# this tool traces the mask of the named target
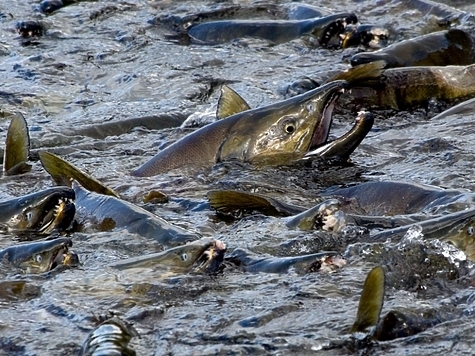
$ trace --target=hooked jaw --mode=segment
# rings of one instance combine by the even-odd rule
[[[308,151],[314,150],[314,149],[327,141],[330,129],[331,124],[333,120],[333,111],[336,102],[340,95],[344,93],[345,89],[348,88],[348,83],[345,81],[337,81],[326,84],[329,85],[339,85],[335,88],[330,88],[330,89],[325,96],[318,98],[325,103],[322,112],[320,120],[316,125],[313,133],[311,142]]]

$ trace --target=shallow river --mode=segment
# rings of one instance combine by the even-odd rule
[[[322,188],[365,181],[394,180],[432,184],[446,188],[464,188],[474,191],[475,113],[431,120],[442,108],[420,108],[411,112],[387,112],[379,114],[372,130],[351,158],[351,165],[310,164],[280,167],[254,168],[244,164],[224,163],[190,174],[178,171],[149,178],[132,178],[130,172],[148,160],[161,148],[196,128],[152,130],[137,128],[126,134],[99,139],[65,133],[79,126],[178,111],[190,113],[213,113],[221,84],[226,83],[245,98],[252,108],[283,100],[286,86],[304,77],[317,77],[326,71],[349,68],[348,59],[357,49],[311,48],[301,39],[274,46],[263,41],[246,39],[216,46],[182,45],[166,39],[167,27],[154,24],[154,19],[170,14],[183,15],[232,3],[225,1],[85,1],[73,3],[47,16],[38,11],[38,1],[1,2],[0,6],[0,140],[3,144],[12,114],[22,113],[28,122],[33,152],[39,148],[55,152],[116,190],[125,198],[176,224],[224,241],[230,251],[237,247],[274,255],[319,252],[310,245],[298,251],[284,252],[278,246],[291,239],[324,239],[323,233],[289,230],[276,218],[254,216],[236,220],[221,220],[207,204],[206,193],[212,189],[236,189],[262,193],[286,202],[309,207],[317,203]],[[113,261],[160,250],[154,242],[123,231],[71,233],[82,266],[49,275],[26,275],[1,267],[0,280],[26,280],[31,289],[28,293],[0,297],[0,355],[62,355],[75,354],[93,326],[92,316],[112,311],[134,324],[141,337],[130,342],[138,355],[289,354],[399,354],[403,355],[472,354],[474,320],[473,267],[465,261],[448,261],[451,267],[428,275],[420,273],[428,259],[399,270],[364,243],[336,246],[346,259],[346,265],[333,273],[320,272],[304,274],[294,270],[282,274],[248,273],[229,267],[219,276],[182,275],[168,276],[147,268],[136,274],[117,271],[105,266]],[[455,319],[438,325],[412,337],[358,346],[354,340],[341,347],[328,346],[350,338],[348,332],[353,322],[366,273],[379,263],[396,272],[389,279],[383,314],[391,309],[406,308],[411,310],[451,308]],[[437,30],[437,20],[447,16],[419,8],[416,1],[388,0],[311,0],[307,2],[334,12],[355,11],[361,23],[375,24],[389,28],[394,42]],[[0,178],[0,199],[24,195],[55,184],[37,160],[29,174]],[[24,39],[14,29],[18,21],[42,20],[48,28],[42,37]],[[335,137],[349,130],[355,116],[336,113],[331,133]],[[171,198],[167,204],[143,204],[142,197],[152,189],[164,192]],[[459,11],[475,12],[472,0],[445,1]],[[17,242],[18,236],[5,234],[0,239],[1,249]],[[474,30],[473,18],[463,16],[462,26]],[[236,0],[235,4],[251,4]]]

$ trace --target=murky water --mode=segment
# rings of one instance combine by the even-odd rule
[[[256,216],[232,222],[222,221],[205,205],[207,190],[225,188],[260,192],[287,202],[310,207],[318,200],[320,190],[334,185],[376,180],[399,180],[474,190],[473,169],[475,132],[474,115],[456,115],[449,119],[429,120],[436,112],[419,109],[411,113],[391,112],[379,117],[372,131],[352,156],[352,165],[342,166],[298,165],[291,167],[252,168],[246,165],[223,164],[189,175],[177,171],[151,178],[131,178],[129,172],[149,159],[157,150],[194,129],[177,129],[155,131],[138,128],[127,134],[99,139],[62,134],[79,126],[176,111],[205,113],[217,102],[220,84],[227,83],[255,107],[281,100],[286,86],[298,79],[348,67],[347,59],[356,49],[336,50],[309,48],[301,39],[272,47],[259,40],[243,40],[219,46],[178,45],[165,39],[166,28],[150,24],[159,15],[192,13],[217,4],[204,1],[85,1],[72,4],[46,17],[38,11],[38,1],[0,3],[0,142],[4,142],[11,114],[21,112],[28,121],[33,148],[49,149],[111,186],[126,199],[143,206],[142,197],[152,189],[161,190],[172,198],[168,204],[146,204],[146,208],[176,224],[225,241],[230,252],[237,247],[274,255],[295,253],[281,249],[282,243],[294,238],[324,238],[322,233],[288,230],[279,219]],[[353,322],[365,274],[376,264],[386,264],[364,244],[349,245],[346,266],[334,273],[302,274],[295,270],[284,274],[246,273],[230,268],[218,277],[187,275],[170,276],[145,268],[138,275],[114,270],[105,266],[112,261],[160,250],[155,243],[123,231],[73,233],[71,237],[83,267],[47,276],[30,276],[6,269],[0,270],[1,280],[26,280],[29,287],[23,294],[0,298],[0,355],[74,355],[93,326],[91,315],[112,310],[133,323],[141,336],[130,343],[139,355],[183,354],[350,354],[349,348],[321,350],[333,340],[343,340]],[[360,349],[373,354],[470,354],[473,337],[472,269],[465,263],[453,263],[461,278],[452,278],[446,273],[419,276],[421,266],[411,265],[387,290],[384,311],[402,307],[414,309],[453,307],[455,319],[414,336]],[[421,12],[416,1],[380,0],[336,1],[314,0],[307,3],[339,11],[355,11],[361,22],[386,26],[395,34],[394,41],[437,30],[436,19],[443,15]],[[55,184],[37,161],[29,174],[0,179],[0,199],[23,195]],[[30,40],[19,37],[14,27],[17,21],[42,20],[48,28],[44,36]],[[338,135],[351,128],[353,117],[336,114],[331,135]],[[461,11],[475,11],[471,0],[445,1]],[[0,248],[16,243],[16,235],[2,235]],[[317,244],[301,249],[300,253],[320,252]],[[460,24],[473,30],[470,19]],[[346,244],[335,247],[345,253]]]

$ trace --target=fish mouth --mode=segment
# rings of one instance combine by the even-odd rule
[[[77,254],[72,251],[69,251],[69,247],[72,247],[72,243],[70,239],[69,241],[64,242],[60,245],[58,247],[54,248],[49,261],[46,271],[50,271],[61,265],[73,265],[72,262],[75,258],[71,256],[74,256],[78,259]]]
[[[21,216],[22,223],[18,224],[20,230],[23,226],[26,230],[35,231],[42,234],[49,234],[55,230],[63,230],[67,229],[73,220],[76,212],[74,201],[75,197],[73,189],[65,188],[63,189],[55,189],[51,193],[49,190],[41,194],[42,198],[34,202],[34,197],[32,202],[27,199],[26,206],[22,211]]]
[[[320,272],[332,272],[344,266],[346,262],[339,253],[333,252],[329,252],[327,253],[322,253],[322,257],[318,259],[314,262],[307,268],[306,273],[311,273],[319,271]]]
[[[329,134],[331,124],[333,120],[333,111],[337,100],[344,92],[348,85],[347,81],[338,81],[340,85],[336,90],[332,90],[327,94],[327,98],[323,98],[326,102],[322,112],[320,121],[316,125],[314,129],[311,142],[308,151],[312,151],[327,141]],[[338,82],[332,82],[328,84],[334,84]]]
[[[330,24],[324,29],[322,34],[319,40],[321,46],[326,47],[334,47],[341,48],[341,39],[340,35],[344,33],[346,29],[349,24],[355,24],[358,22],[357,18],[355,14],[351,14],[341,18],[335,21]]]
[[[194,273],[203,273],[211,275],[215,275],[219,272],[221,267],[224,260],[224,255],[226,251],[226,246],[221,240],[216,240],[211,243],[195,262],[191,270],[193,274]]]
[[[56,204],[50,209],[46,210],[40,222],[40,227],[37,232],[44,234],[48,234],[55,230],[64,230],[68,228],[72,221],[74,217],[76,211],[74,201],[69,198],[60,197],[56,200]]]
[[[74,253],[68,249],[73,246],[72,240],[68,238],[55,238],[57,239],[35,242],[30,244],[26,244],[22,246],[18,246],[18,251],[13,258],[13,264],[30,273],[41,273],[50,271],[63,263],[66,255]]]

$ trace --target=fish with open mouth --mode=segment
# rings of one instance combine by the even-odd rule
[[[203,238],[184,245],[176,247],[157,253],[134,257],[126,259],[110,264],[109,266],[118,269],[124,269],[144,267],[150,267],[157,269],[185,273],[191,272],[194,273],[213,274],[219,271],[220,266],[223,261],[226,250],[226,246],[222,241],[209,238]]]
[[[187,41],[197,44],[213,45],[226,43],[241,38],[257,38],[269,41],[270,43],[277,44],[288,42],[306,35],[315,37],[321,46],[328,46],[333,38],[338,37],[345,29],[348,24],[354,24],[358,22],[356,15],[352,13],[338,13],[323,17],[299,20],[266,20],[262,19],[254,20],[226,20],[206,22],[192,25],[186,29]],[[168,36],[171,40],[177,37],[183,37],[183,34],[175,36]]]
[[[58,266],[63,265],[74,266],[78,264],[78,257],[73,251],[68,250],[73,245],[71,238],[58,238],[51,240],[39,241],[11,246],[0,251],[0,263],[8,264],[21,269],[26,273],[41,273],[50,271]]]
[[[309,151],[326,142],[332,121],[332,112],[336,101],[347,86],[347,81],[334,81],[298,96],[283,101],[259,108],[240,112],[205,126],[189,134],[161,151],[140,167],[131,173],[135,176],[153,176],[178,168],[197,168],[210,166],[218,162],[234,160],[266,165],[290,163],[301,158]]]
[[[49,234],[54,231],[61,231],[67,229],[70,225],[74,218],[76,212],[74,201],[76,196],[73,190],[67,187],[52,187],[47,189],[20,197],[7,200],[0,203],[0,227],[8,231],[34,232],[42,234]]]

